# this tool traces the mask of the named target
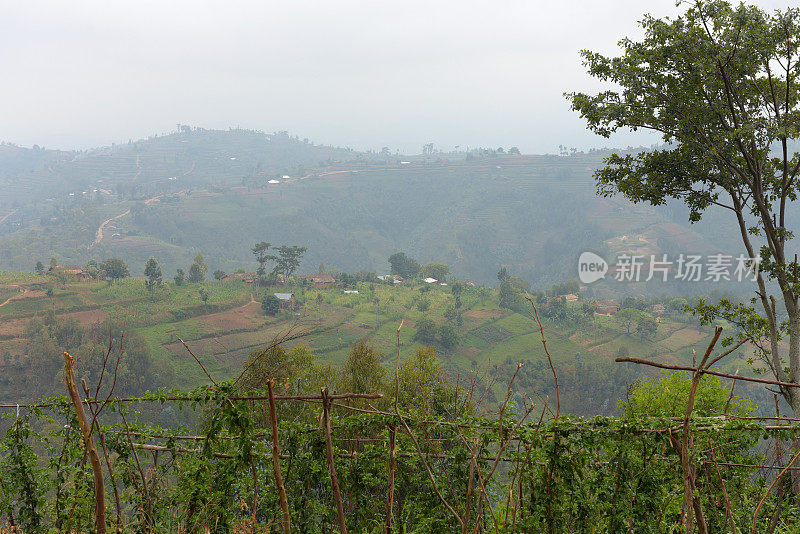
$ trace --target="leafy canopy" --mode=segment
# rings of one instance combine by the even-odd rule
[[[589,74],[616,87],[593,95],[576,92],[565,95],[594,132],[606,137],[620,129],[644,129],[660,134],[666,147],[636,154],[615,154],[606,159],[607,166],[596,173],[599,194],[607,196],[620,193],[633,201],[661,205],[671,198],[682,200],[690,210],[690,221],[698,221],[708,207],[716,206],[733,212],[747,257],[761,256],[761,268],[756,277],[761,313],[749,306],[735,306],[728,302],[703,309],[704,320],[727,319],[739,327],[741,335],[754,340],[766,365],[782,381],[800,382],[800,279],[797,261],[790,261],[786,246],[794,235],[787,226],[787,212],[797,198],[800,161],[796,141],[800,135],[800,92],[797,79],[800,62],[800,10],[791,8],[769,14],[759,8],[742,3],[734,6],[723,0],[695,0],[681,17],[660,20],[647,15],[641,23],[645,35],[640,41],[622,39],[620,57],[609,57],[587,50],[582,53]],[[775,311],[766,283],[775,281],[789,320],[783,321]],[[800,393],[786,387],[781,391],[796,413],[800,412]],[[778,343],[783,336],[789,336],[788,351]]]

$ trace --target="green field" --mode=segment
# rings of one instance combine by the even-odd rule
[[[217,381],[237,376],[250,353],[277,339],[294,336],[286,345],[304,344],[322,360],[339,368],[356,342],[366,338],[380,354],[388,370],[394,369],[398,353],[404,359],[423,345],[415,338],[418,323],[427,318],[438,326],[449,322],[444,313],[455,302],[449,287],[403,284],[396,286],[362,282],[357,285],[358,294],[345,294],[342,288],[317,289],[310,286],[255,287],[239,282],[208,282],[178,286],[171,282],[150,292],[142,279],[130,278],[114,283],[62,281],[46,276],[3,273],[0,279],[0,295],[16,296],[0,308],[0,363],[11,376],[36,371],[26,368],[28,342],[23,331],[30,320],[51,313],[63,318],[74,318],[86,327],[112,319],[139,334],[158,364],[172,371],[172,383],[163,385],[188,387],[209,381],[190,353],[190,349]],[[495,288],[468,288],[461,294],[463,324],[457,327],[458,344],[449,348],[433,342],[448,373],[462,381],[479,375],[498,398],[519,361],[525,370],[517,379],[517,387],[543,395],[552,394],[552,376],[537,324],[531,316],[498,307]],[[693,348],[701,348],[708,339],[709,331],[686,323],[684,318],[664,319],[652,340],[626,334],[613,318],[598,316],[582,325],[544,321],[547,347],[564,382],[589,380],[587,373],[608,373],[609,366],[626,367],[612,362],[620,352],[673,361],[687,361]],[[263,314],[259,301],[269,292],[294,292],[297,306],[274,317]],[[580,405],[579,389],[565,395],[565,404]],[[616,398],[625,384],[607,384],[607,396]],[[201,287],[211,295],[205,305],[200,299]],[[429,302],[426,311],[420,311],[420,300]]]

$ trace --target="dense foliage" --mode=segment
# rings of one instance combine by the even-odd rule
[[[392,487],[391,532],[452,532],[481,523],[483,531],[522,532],[673,532],[680,521],[681,467],[669,434],[678,431],[674,419],[646,407],[647,389],[632,394],[623,418],[553,419],[547,406],[512,406],[495,416],[477,416],[463,407],[471,405],[468,393],[439,382],[435,355],[422,352],[398,368],[398,411],[394,411],[391,380],[384,386],[382,370],[368,379],[363,370],[379,368],[368,346],[356,347],[342,379],[355,390],[385,389],[387,395],[373,407],[356,399],[337,401],[332,418],[333,460],[348,530],[355,532],[382,532],[387,519],[386,499]],[[272,532],[281,522],[281,506],[273,472],[272,444],[265,390],[253,390],[243,398],[243,386],[227,383],[186,392],[171,391],[148,395],[135,403],[112,401],[96,432],[108,455],[107,520],[125,531],[195,531],[208,527],[215,533],[248,528]],[[0,500],[0,513],[6,521],[32,532],[93,529],[92,471],[86,466],[74,413],[63,397],[41,407],[8,412],[0,459],[0,477],[5,485]],[[301,350],[253,356],[268,359],[251,377],[275,372],[283,386],[277,396],[279,459],[292,527],[301,533],[337,530],[336,504],[326,452],[326,432],[319,425],[320,404],[284,399],[283,394],[313,389],[318,382],[307,375],[309,356]],[[691,432],[706,450],[697,454],[698,483],[710,531],[723,532],[730,528],[726,500],[738,531],[748,531],[756,506],[765,491],[765,479],[749,476],[764,457],[754,446],[764,437],[773,440],[787,439],[794,431],[790,426],[770,430],[747,420],[707,416],[701,411],[692,419]],[[197,413],[201,420],[199,428],[165,428],[140,421],[136,405],[159,404]],[[796,505],[772,492],[755,519],[759,533],[773,525],[796,525]],[[700,395],[708,407],[725,400],[723,387],[710,381]],[[685,379],[672,376],[659,386],[685,386]],[[293,362],[282,375],[278,368],[283,361]],[[733,413],[747,409],[736,398]]]

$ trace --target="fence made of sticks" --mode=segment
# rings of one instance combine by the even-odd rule
[[[378,393],[335,392],[323,387],[318,394],[280,395],[272,378],[260,390],[243,392],[227,381],[185,391],[164,391],[139,397],[113,397],[113,372],[109,369],[110,388],[79,386],[73,372],[74,358],[64,353],[66,395],[27,404],[3,404],[6,430],[0,445],[0,519],[11,529],[23,532],[292,532],[676,532],[788,532],[800,525],[796,475],[798,419],[783,416],[695,415],[697,384],[733,348],[714,356],[720,328],[698,363],[678,369],[690,373],[691,387],[683,418],[655,417],[578,419],[560,414],[559,397],[513,404],[514,376],[508,385],[504,403],[493,413],[481,416],[464,409],[470,398],[448,399],[452,406],[436,406],[424,411],[408,408]],[[176,412],[190,411],[199,423],[191,427],[161,425],[153,421],[153,405]],[[734,380],[752,380],[780,387],[799,387],[766,379],[735,376]],[[654,364],[644,360],[619,358],[620,363]],[[542,336],[557,389],[557,374]]]

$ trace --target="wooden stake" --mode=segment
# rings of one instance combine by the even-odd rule
[[[321,393],[323,401],[323,424],[326,441],[326,452],[334,498],[336,504],[340,534],[347,534],[345,519],[341,494],[335,469],[332,445],[330,414],[331,400],[328,395],[328,388],[322,388]]]
[[[272,457],[276,486],[278,490],[281,505],[283,530],[284,534],[290,534],[290,515],[286,493],[280,469],[280,465],[279,461],[280,455],[276,409],[273,390],[275,382],[274,378],[267,381],[272,435]]]
[[[386,520],[385,533],[390,534],[391,530],[393,510],[394,491],[395,481],[395,465],[396,433],[397,429],[396,425],[389,425],[389,453],[388,476],[388,484],[386,508]]]
[[[73,369],[74,358],[68,353],[64,351],[65,365],[65,382],[72,402],[75,408],[86,448],[88,453],[93,473],[95,501],[95,528],[97,534],[106,534],[105,510],[105,492],[103,475],[99,457],[92,435],[92,430],[83,407],[76,385]]]

